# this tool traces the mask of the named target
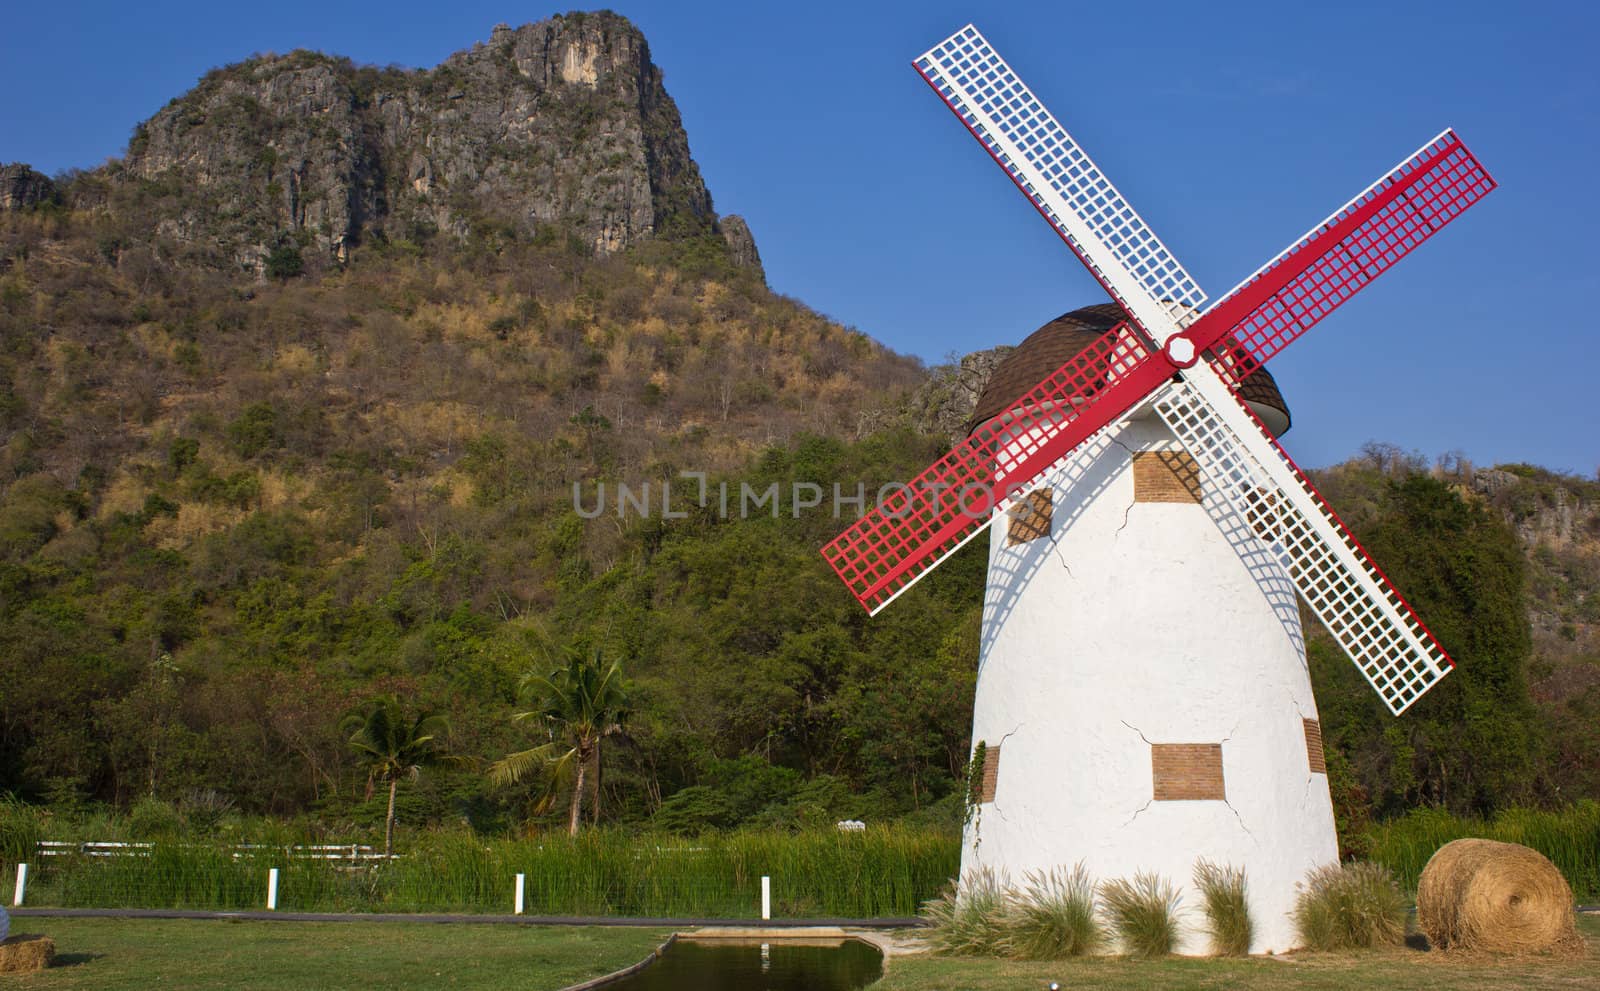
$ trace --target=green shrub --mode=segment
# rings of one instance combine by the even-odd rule
[[[135,801],[128,814],[128,830],[133,837],[143,840],[179,836],[183,831],[184,825],[182,817],[173,804],[152,796],[148,796]]]
[[[1025,959],[1053,960],[1094,953],[1105,945],[1108,935],[1095,913],[1094,886],[1083,864],[1079,863],[1070,871],[1061,868],[1026,874],[1026,890],[1012,895],[1005,920],[1006,931],[1003,948],[1009,956]]]
[[[1346,865],[1329,864],[1309,872],[1292,917],[1305,947],[1317,950],[1336,950],[1400,944],[1405,936],[1408,906],[1391,872],[1378,863],[1357,862]]]
[[[282,429],[278,412],[270,403],[258,402],[245,407],[237,417],[225,428],[228,439],[241,457],[250,458],[283,445]]]
[[[1245,873],[1242,868],[1223,867],[1202,859],[1195,865],[1193,879],[1202,896],[1207,921],[1206,926],[1215,953],[1226,956],[1242,956],[1248,954],[1254,931],[1248,908]]]
[[[1103,884],[1099,892],[1112,928],[1121,941],[1124,952],[1136,958],[1150,958],[1168,955],[1174,950],[1178,937],[1178,920],[1179,896],[1170,882],[1153,873],[1139,872],[1131,881],[1119,878]]]
[[[937,953],[967,956],[999,956],[1006,946],[1009,903],[1007,885],[989,868],[967,872],[959,885],[953,885],[937,898],[924,903],[922,915],[929,925],[929,941]]]
[[[297,246],[288,242],[277,245],[268,255],[265,261],[265,274],[269,279],[285,280],[299,276],[304,272],[304,260]]]

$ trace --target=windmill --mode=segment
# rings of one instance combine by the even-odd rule
[[[993,523],[972,737],[982,752],[977,814],[963,836],[962,872],[987,866],[1010,874],[1082,862],[1100,878],[1153,870],[1182,885],[1199,858],[1246,869],[1257,953],[1292,949],[1294,888],[1311,868],[1337,859],[1337,848],[1318,723],[1294,598],[1297,592],[1395,715],[1402,713],[1453,666],[1446,653],[1275,440],[1288,415],[1261,394],[1263,364],[1495,187],[1494,182],[1451,130],[1442,132],[1213,304],[1104,174],[971,24],[915,59],[914,66],[1109,293],[1116,306],[1078,311],[1035,335],[1008,361],[1013,389],[991,384],[969,437],[822,548],[824,557],[864,607],[874,614]],[[1192,933],[1182,948],[1203,951]]]

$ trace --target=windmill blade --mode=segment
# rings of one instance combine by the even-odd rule
[[[1229,292],[1184,332],[1201,351],[1208,348],[1236,384],[1495,188],[1497,184],[1452,130],[1445,130]]]
[[[1205,478],[1275,551],[1299,593],[1393,713],[1398,716],[1450,671],[1454,663],[1300,470],[1212,368],[1202,364],[1183,373],[1183,380],[1155,396],[1152,406],[1199,464]]]
[[[1206,298],[1198,285],[1116,188],[975,27],[969,24],[913,61],[916,70],[973,134],[1120,306],[1157,345],[1201,310]]]
[[[868,612],[874,614],[987,527],[997,511],[1003,511],[1025,493],[1022,487],[1094,434],[1126,413],[1173,376],[1176,368],[1160,352],[1151,352],[1129,323],[1119,323],[1012,404],[1011,412],[995,417],[822,548],[824,558]]]

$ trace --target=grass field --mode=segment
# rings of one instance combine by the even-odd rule
[[[0,979],[0,988],[55,989],[250,989],[312,991],[327,989],[520,989],[548,991],[634,963],[667,937],[664,930],[620,928],[563,929],[478,925],[246,922],[151,920],[15,919],[18,931],[45,932],[57,940],[62,964],[43,974]],[[1586,915],[1579,922],[1591,954],[1584,960],[1461,958],[1409,949],[1321,954],[1303,953],[1276,959],[1077,960],[1063,963],[1028,963],[915,956],[893,957],[885,978],[871,991],[1035,991],[1054,980],[1067,988],[1142,989],[1152,987],[1275,991],[1381,987],[1401,991],[1495,991],[1600,988],[1600,917]]]
[[[248,922],[175,920],[13,918],[12,932],[44,933],[57,941],[58,966],[30,976],[0,976],[0,989],[130,991],[158,988],[192,991],[259,989],[266,991],[313,991],[439,988],[550,991],[636,963],[666,939],[667,931],[629,928],[542,928],[506,925]]]
[[[1371,988],[1399,991],[1565,991],[1600,988],[1600,916],[1580,916],[1579,925],[1588,942],[1589,956],[1582,960],[1522,959],[1453,956],[1407,948],[1329,953],[1299,953],[1280,958],[1128,960],[1124,959],[1093,959],[1043,963],[913,956],[893,958],[884,978],[871,991],[1035,991],[1055,981],[1065,988],[1127,989],[1240,989],[1246,991],[1343,991]]]

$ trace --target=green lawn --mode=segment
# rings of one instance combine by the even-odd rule
[[[382,923],[315,923],[172,920],[13,918],[13,932],[45,933],[57,941],[58,965],[46,972],[22,977],[0,977],[0,988],[55,989],[195,989],[282,989],[288,991],[411,989],[439,988],[549,991],[635,963],[664,941],[668,931],[625,928],[542,928],[502,925]]]
[[[1242,989],[1246,991],[1325,991],[1374,988],[1399,991],[1524,991],[1600,989],[1600,917],[1580,916],[1579,929],[1588,939],[1589,957],[1582,960],[1470,958],[1406,949],[1321,954],[1299,953],[1282,958],[1233,960],[1193,959],[1138,961],[1114,959],[1080,960],[1057,963],[1031,963],[918,956],[893,958],[884,979],[871,989],[879,991],[1037,991],[1055,980],[1065,989]]]
[[[46,973],[0,979],[0,988],[55,989],[280,989],[298,991],[444,988],[548,991],[634,963],[667,937],[664,930],[616,928],[562,928],[394,923],[314,923],[154,920],[13,919],[15,931],[48,933],[57,940],[61,964]],[[1330,954],[1301,953],[1280,959],[1135,961],[1111,959],[1036,963],[913,956],[892,958],[887,975],[871,991],[1037,991],[1055,980],[1065,988],[1145,989],[1150,987],[1224,989],[1414,989],[1418,991],[1495,991],[1600,988],[1600,917],[1579,919],[1591,953],[1586,960],[1463,958],[1408,949]]]

